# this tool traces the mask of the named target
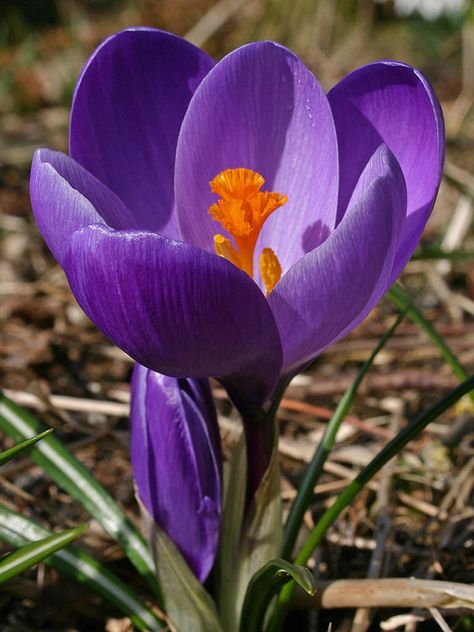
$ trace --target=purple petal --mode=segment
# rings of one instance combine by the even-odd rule
[[[204,405],[201,397],[194,399],[195,390],[210,389],[207,380],[179,380],[158,374],[136,364],[132,380],[131,435],[131,459],[140,498],[156,522],[175,543],[201,582],[205,580],[214,563],[218,544],[222,503],[221,476],[221,455],[216,414],[213,406]]]
[[[176,198],[180,223],[184,238],[205,249],[213,250],[213,235],[222,232],[222,227],[209,216],[207,210],[217,198],[210,190],[209,183],[221,170],[239,167],[250,168],[262,174],[266,180],[263,189],[288,195],[288,202],[273,214],[264,229],[262,245],[274,248],[285,270],[301,256],[320,242],[320,235],[334,227],[337,195],[337,144],[332,116],[326,97],[314,77],[299,59],[285,47],[269,42],[248,44],[231,53],[215,66],[203,81],[192,99],[179,136],[176,165]]]
[[[77,83],[71,115],[70,142],[71,156],[112,189],[135,214],[139,228],[158,231],[171,237],[180,237],[174,210],[173,180],[176,143],[182,120],[192,94],[214,63],[209,56],[185,40],[171,34],[148,28],[133,28],[113,35],[97,48],[86,65]]]
[[[420,238],[434,203],[441,177],[444,158],[444,127],[441,109],[437,99],[427,80],[418,70],[398,62],[387,61],[374,63],[354,71],[333,88],[328,96],[334,116],[338,136],[340,169],[338,221],[343,215],[352,192],[361,172],[375,149],[383,142],[391,149],[402,169],[407,187],[407,220],[392,274],[392,281],[396,278],[410,257]]]
[[[31,171],[30,184],[31,203],[37,224],[54,257],[62,264],[65,241],[75,231],[90,224],[103,223],[117,229],[134,228],[134,217],[115,194],[77,163],[64,154],[46,149],[39,149],[34,154]]]
[[[398,243],[404,223],[406,208],[406,188],[400,168],[388,149],[382,145],[373,155],[360,179],[349,205],[349,209],[340,224],[326,241],[312,252],[306,255],[284,275],[268,299],[279,328],[284,352],[283,372],[289,373],[307,362],[358,324],[370,311],[389,287],[391,270]]]
[[[269,394],[278,375],[281,364],[281,346],[272,313],[263,295],[248,276],[226,260],[190,245],[170,240],[160,235],[146,232],[115,232],[96,224],[73,234],[69,240],[63,266],[76,299],[89,317],[113,342],[146,367],[177,377],[235,376],[248,382],[248,397],[259,403]]]
[[[217,418],[215,408],[212,392],[208,379],[189,379],[180,379],[180,388],[188,394],[192,399],[200,410],[205,412],[204,416],[206,419],[215,418],[216,423],[209,423],[209,439],[213,447],[214,455],[221,455],[221,438],[217,422]],[[219,471],[221,474],[221,464],[219,461]]]

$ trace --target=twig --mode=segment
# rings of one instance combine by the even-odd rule
[[[280,404],[281,408],[287,410],[291,410],[316,416],[326,420],[331,419],[333,412],[328,409],[303,402],[287,398],[283,398]],[[363,421],[358,419],[353,416],[347,415],[344,421],[345,422],[366,433],[382,437],[386,439],[390,439],[393,437],[393,433],[383,428],[379,428],[368,424]]]
[[[472,221],[474,208],[471,198],[463,194],[460,197],[455,210],[452,215],[441,243],[441,248],[446,252],[452,252],[460,248],[469,230]],[[452,270],[452,263],[446,259],[441,259],[436,264],[436,269],[438,273],[444,276]]]
[[[417,615],[409,614],[399,614],[391,617],[385,620],[380,622],[380,629],[385,631],[386,630],[398,630],[403,626],[405,632],[412,632],[412,630],[416,630],[416,624],[426,620],[426,616]]]
[[[381,608],[404,608],[408,607],[437,608],[445,608],[449,609],[462,608],[474,610],[474,586],[460,583],[418,579],[412,578],[383,578],[375,580],[369,579],[338,580],[330,582],[321,582],[317,588],[316,594],[312,597],[301,591],[296,591],[294,599],[294,606],[301,609],[316,608],[356,608],[360,607]]]
[[[99,413],[114,416],[128,416],[129,412],[129,404],[124,403],[89,399],[58,395],[51,394],[48,398],[51,404],[57,409],[77,412],[94,413]],[[46,410],[46,405],[40,398],[31,393],[24,391],[5,389],[5,395],[17,404],[33,408],[42,411]]]
[[[281,400],[280,409],[293,411],[312,416],[325,420],[330,420],[334,412],[323,407],[285,397]],[[353,416],[349,415],[345,418],[344,422],[368,434],[381,437],[388,440],[393,439],[393,433],[386,429],[373,426]],[[217,399],[227,399],[228,396],[225,390],[221,388],[216,388],[212,390],[214,395]],[[345,380],[343,384],[352,384],[353,378],[349,380]]]
[[[444,632],[452,632],[451,629],[446,622],[439,611],[435,608],[429,608],[429,611],[433,618],[439,626],[443,631]]]
[[[385,556],[385,547],[391,527],[391,518],[389,508],[390,504],[391,488],[391,481],[394,469],[393,463],[389,463],[381,472],[379,487],[377,494],[379,509],[375,531],[376,537],[376,545],[371,556],[369,568],[367,575],[368,579],[375,579],[381,576],[383,563]],[[371,612],[368,607],[358,608],[354,616],[352,627],[352,632],[366,632],[370,624],[370,618]],[[401,418],[402,406],[400,402],[392,418],[391,429],[394,434],[398,433]]]
[[[246,0],[221,0],[210,8],[194,26],[186,33],[185,38],[192,43],[200,47],[236,13],[240,9],[245,5]]]
[[[456,502],[460,489],[464,484],[465,481],[470,479],[473,471],[474,471],[474,459],[470,459],[455,478],[453,479],[448,492],[440,503],[438,517],[441,520],[447,520],[448,516],[448,511],[451,505]]]
[[[471,173],[448,161],[446,161],[444,167],[444,175],[447,181],[459,190],[472,198],[474,195],[474,177]]]
[[[416,498],[409,494],[399,491],[397,494],[398,499],[404,504],[421,512],[422,513],[431,517],[438,517],[439,509],[433,505],[423,500]]]

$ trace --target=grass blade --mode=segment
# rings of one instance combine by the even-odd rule
[[[48,429],[33,437],[25,441],[18,443],[12,447],[0,453],[0,466],[4,464],[21,453],[22,452],[30,447],[40,440],[53,432],[53,429]]]
[[[295,564],[305,564],[321,541],[327,530],[373,476],[410,441],[416,437],[427,425],[474,388],[474,374],[438,401],[427,411],[416,418],[390,441],[386,445],[343,491],[322,516],[313,530],[295,559]],[[290,601],[295,587],[294,581],[284,586],[279,596],[271,622],[268,628],[268,632],[276,632],[280,630],[289,607]]]
[[[54,481],[74,498],[101,524],[104,529],[122,548],[130,560],[152,588],[159,603],[161,603],[161,594],[155,573],[153,560],[146,542],[125,514],[106,491],[94,478],[91,474],[64,446],[58,439],[51,435],[46,437],[31,449],[31,459],[41,467]],[[41,424],[29,413],[9,400],[0,391],[0,429],[18,441],[28,439],[42,431]]]
[[[372,365],[377,355],[394,333],[406,314],[407,305],[404,310],[399,316],[393,326],[386,332],[359,371],[355,379],[344,394],[326,427],[323,437],[317,448],[313,457],[306,470],[296,498],[292,506],[285,525],[282,550],[281,554],[283,558],[289,559],[292,553],[297,536],[306,510],[311,500],[314,488],[323,470],[324,464],[333,447],[339,427],[348,413],[358,389],[364,377]]]
[[[49,557],[46,562],[74,580],[85,585],[101,596],[121,612],[130,618],[138,629],[156,632],[166,627],[132,590],[114,575],[102,564],[85,552],[73,546],[69,546],[58,551]],[[18,547],[43,538],[50,536],[51,532],[24,516],[11,511],[0,505],[0,538],[11,545]]]
[[[0,560],[0,584],[14,577],[42,561],[53,553],[64,547],[82,535],[89,525],[86,524],[54,534],[48,536],[38,541],[23,546]]]

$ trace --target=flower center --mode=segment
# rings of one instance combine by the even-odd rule
[[[274,211],[287,202],[287,196],[279,193],[260,190],[265,181],[262,175],[252,170],[244,168],[222,170],[210,183],[211,190],[221,198],[209,208],[209,212],[213,219],[219,222],[222,226],[233,238],[234,244],[227,238],[220,234],[214,235],[214,245],[216,253],[225,258],[244,271],[253,279],[253,262],[255,246],[260,232],[266,220]],[[281,266],[276,255],[271,248],[264,248],[260,257],[260,272],[267,291],[267,297],[281,276]]]

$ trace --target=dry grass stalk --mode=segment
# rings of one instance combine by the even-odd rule
[[[320,583],[316,594],[313,598],[302,591],[296,593],[294,603],[295,607],[303,609],[314,608],[357,608],[361,607],[376,608],[437,608],[452,609],[465,608],[474,611],[474,586],[460,583],[410,578],[383,578],[379,579],[368,579],[338,580]]]

